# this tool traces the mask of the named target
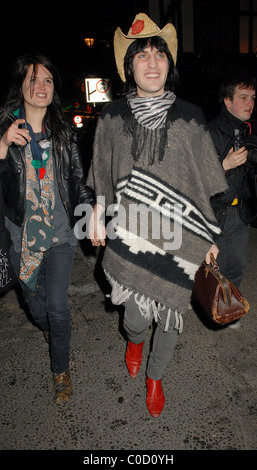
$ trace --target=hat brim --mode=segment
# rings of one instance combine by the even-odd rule
[[[166,42],[174,63],[176,66],[177,54],[177,36],[175,27],[169,22],[163,29],[158,32],[150,33],[145,35],[141,34],[134,38],[124,35],[119,27],[116,30],[114,36],[114,51],[116,64],[118,72],[123,82],[125,82],[124,62],[124,58],[126,54],[128,48],[136,39],[140,38],[158,36],[162,38]]]

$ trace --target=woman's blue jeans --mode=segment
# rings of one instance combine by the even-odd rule
[[[54,246],[45,252],[38,278],[36,291],[32,292],[23,282],[20,282],[22,289],[25,301],[28,305],[32,316],[37,326],[43,330],[50,332],[50,344],[51,368],[54,373],[61,373],[67,370],[69,366],[70,336],[70,310],[68,304],[68,291],[75,250],[75,248],[66,242],[65,244]],[[12,247],[11,252],[11,259],[14,267],[17,273],[19,272],[19,264],[20,254],[15,252]]]

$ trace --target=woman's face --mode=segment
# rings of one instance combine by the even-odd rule
[[[53,76],[45,67],[40,64],[36,65],[35,74],[33,72],[33,65],[31,64],[27,70],[27,74],[22,85],[22,91],[24,102],[25,109],[31,108],[35,109],[33,110],[46,108],[52,102],[54,90]]]

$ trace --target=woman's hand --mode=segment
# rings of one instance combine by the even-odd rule
[[[9,146],[14,143],[17,145],[23,146],[27,143],[31,141],[31,138],[28,130],[24,128],[20,128],[19,125],[25,123],[25,119],[17,119],[7,130],[3,135],[0,141],[0,158],[2,159],[6,158]]]
[[[89,235],[91,242],[93,246],[101,246],[99,245],[105,246],[106,230],[104,224],[101,219],[102,214],[104,213],[105,209],[102,205],[97,203],[94,208],[91,214],[89,221]]]
[[[208,252],[207,253],[205,259],[206,264],[210,264],[211,259],[211,255],[212,253],[215,259],[216,259],[218,255],[219,251],[219,250],[216,244],[212,245]]]

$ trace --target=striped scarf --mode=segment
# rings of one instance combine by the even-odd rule
[[[174,93],[167,91],[163,95],[150,98],[139,97],[134,93],[127,95],[127,99],[130,106],[131,110],[134,115],[135,119],[142,125],[147,128],[153,130],[157,128],[161,128],[165,126],[166,119],[168,111],[170,107],[174,102],[176,97]]]

